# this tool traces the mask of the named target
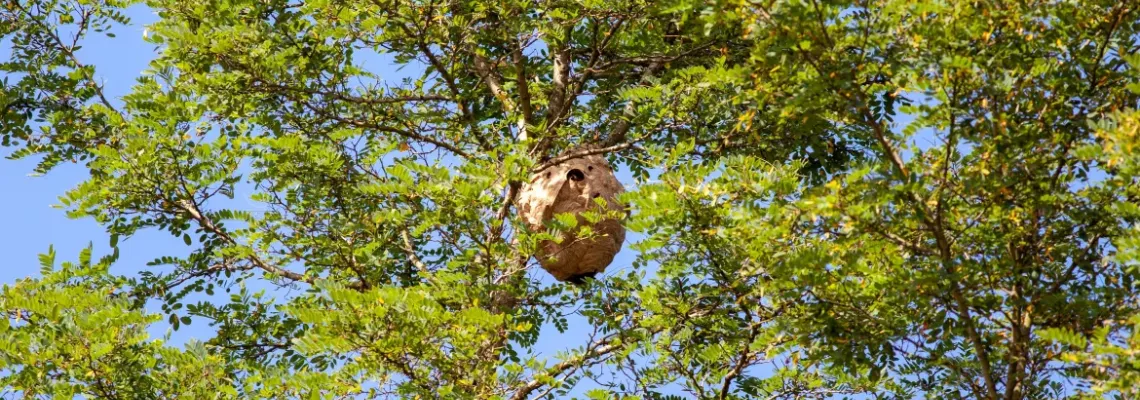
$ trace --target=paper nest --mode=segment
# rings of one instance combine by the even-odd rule
[[[609,210],[625,214],[626,208],[616,197],[625,190],[606,161],[601,155],[591,155],[571,159],[543,170],[531,176],[530,182],[522,187],[517,205],[521,217],[531,230],[538,231],[545,229],[544,223],[554,218],[556,214],[571,213],[577,215],[578,226],[561,234],[561,244],[548,239],[540,243],[536,256],[542,267],[560,281],[580,282],[585,278],[603,272],[620,250],[625,239],[625,231],[620,219],[606,218],[592,225],[580,213],[591,210],[604,215],[606,211],[597,205],[594,198],[603,198]],[[585,239],[578,238],[577,234],[582,226],[590,226],[595,235]]]

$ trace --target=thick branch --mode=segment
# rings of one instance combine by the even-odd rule
[[[552,87],[548,96],[548,105],[547,126],[552,128],[561,117],[565,109],[569,107],[571,100],[568,95],[568,86],[570,74],[570,67],[572,62],[571,55],[571,48],[569,44],[570,38],[572,31],[572,27],[566,28],[565,41],[559,49],[554,52],[552,67],[553,68]]]
[[[519,132],[518,137],[520,140],[524,140],[528,137],[526,129],[532,120],[532,106],[527,71],[527,58],[522,52],[523,42],[519,41],[515,46],[512,54],[516,67],[516,84],[519,95],[518,101],[520,117],[518,123]]]
[[[876,120],[865,105],[860,105],[859,108],[865,121],[872,129],[873,136],[882,148],[887,157],[893,166],[897,169],[904,180],[909,180],[910,174],[906,168],[905,164],[900,155],[889,141],[881,123]]]
[[[751,350],[751,344],[755,339],[759,332],[759,324],[754,324],[751,328],[748,339],[742,343],[739,358],[733,369],[725,376],[718,399],[722,400],[727,399],[731,388],[732,383],[743,371],[753,357],[753,353]]]
[[[986,386],[988,398],[995,399],[999,397],[988,352],[974,324],[968,300],[965,298],[958,280],[954,276],[949,276],[950,292],[955,304],[956,311],[961,319],[967,335],[975,350]],[[938,218],[930,220],[931,213],[912,191],[906,193],[915,207],[919,208],[924,222],[934,235],[938,246],[944,271],[949,275],[953,275],[957,272],[953,265],[953,257],[950,243]],[[880,144],[890,160],[904,180],[909,180],[909,175],[900,156],[887,139],[881,123],[874,120],[869,111],[865,106],[861,110],[866,121],[872,128],[875,138]]]
[[[501,78],[495,69],[486,58],[475,53],[473,56],[474,63],[474,67],[479,77],[483,80],[487,82],[493,96],[497,98],[502,103],[505,110],[509,112],[514,112],[514,105],[509,96],[502,87]]]

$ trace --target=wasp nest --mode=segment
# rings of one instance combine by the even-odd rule
[[[606,210],[596,204],[594,199],[603,198],[608,210],[624,213],[626,208],[618,201],[617,196],[624,191],[613,170],[601,155],[590,155],[570,159],[534,174],[520,192],[518,206],[521,217],[531,230],[544,230],[544,224],[558,214],[567,213],[577,215],[578,224],[572,231],[562,232],[560,244],[548,239],[540,244],[536,256],[543,268],[560,281],[580,283],[586,278],[603,272],[620,250],[625,238],[625,231],[620,220],[608,217],[592,224],[580,213],[590,210],[602,215],[607,214]],[[577,234],[582,226],[589,226],[594,233],[587,238],[579,238]]]

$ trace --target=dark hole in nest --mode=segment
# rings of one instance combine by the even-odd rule
[[[580,181],[585,179],[585,174],[579,169],[571,169],[567,174],[567,178],[573,181]]]

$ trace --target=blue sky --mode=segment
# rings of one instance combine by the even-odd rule
[[[74,260],[81,249],[94,242],[97,255],[109,252],[108,238],[103,229],[92,220],[69,220],[62,210],[51,207],[64,192],[86,179],[87,172],[82,166],[65,165],[42,177],[30,176],[37,159],[11,160],[0,161],[0,186],[5,188],[6,196],[0,196],[0,207],[10,213],[6,220],[9,228],[0,233],[0,254],[4,254],[5,265],[0,270],[0,281],[7,283],[19,278],[39,273],[37,255],[47,250],[49,245],[55,245],[58,260]],[[93,37],[79,53],[81,60],[97,66],[99,77],[105,81],[110,94],[116,98],[126,93],[151,57],[153,47],[142,42],[142,26],[138,25],[130,27],[116,27],[115,32],[119,38]],[[143,258],[156,254],[157,247],[166,247],[153,238],[139,237],[122,247],[134,250],[124,253],[123,264],[144,264]],[[131,8],[131,15],[137,22],[152,21],[155,16],[141,7]],[[7,45],[0,45],[0,60],[7,57]],[[0,153],[7,156],[12,149],[2,148]]]
[[[51,246],[55,248],[57,262],[75,260],[80,250],[92,243],[96,256],[107,254],[111,251],[105,230],[92,219],[71,220],[66,216],[64,210],[53,207],[64,193],[86,179],[88,171],[80,165],[64,164],[44,176],[33,176],[31,172],[38,159],[31,158],[19,160],[0,160],[0,183],[8,196],[0,196],[0,206],[11,214],[6,220],[9,226],[0,235],[0,254],[4,254],[4,268],[0,268],[0,282],[9,283],[23,277],[37,275],[39,270],[37,257]],[[127,93],[154,54],[154,47],[142,41],[143,24],[154,20],[157,16],[141,6],[135,6],[128,12],[135,24],[129,27],[117,26],[113,31],[118,37],[90,36],[78,54],[81,61],[96,66],[98,78],[105,83],[107,94],[118,104],[118,98]],[[162,255],[186,254],[188,248],[177,238],[153,232],[147,232],[120,243],[121,258],[114,268],[118,274],[144,269],[146,263]],[[7,46],[0,45],[0,59],[7,57]],[[7,156],[12,149],[2,148],[0,154]]]

